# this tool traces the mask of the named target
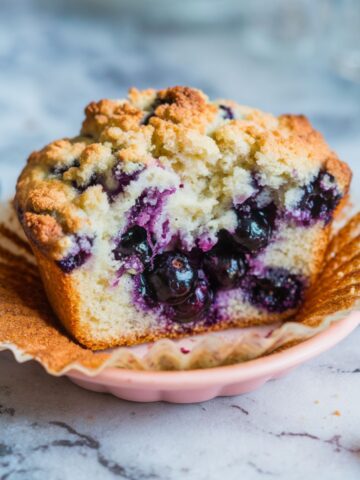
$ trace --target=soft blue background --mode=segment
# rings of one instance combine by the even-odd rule
[[[122,4],[118,2],[80,1],[77,9],[72,1],[1,0],[0,5],[0,170],[13,180],[29,153],[56,138],[78,132],[84,106],[91,100],[107,97],[124,97],[129,86],[141,88],[184,84],[202,88],[212,97],[227,97],[277,113],[292,112],[306,114],[325,135],[330,143],[353,167],[357,176],[356,156],[360,149],[360,86],[339,78],[326,61],[328,54],[327,48],[337,31],[321,29],[321,18],[318,18],[318,30],[307,32],[314,44],[305,54],[295,54],[282,43],[278,45],[279,54],[263,55],[254,49],[253,38],[257,31],[249,31],[237,24],[212,26],[197,25],[191,28],[177,27],[164,21],[152,25],[123,14],[120,9],[96,8],[96,4]],[[13,184],[2,181],[3,191],[10,193]]]

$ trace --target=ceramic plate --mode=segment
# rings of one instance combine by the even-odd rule
[[[353,331],[360,323],[360,312],[354,312],[342,320],[335,323],[325,331],[298,345],[281,352],[272,354],[266,357],[234,365],[208,369],[185,371],[175,371],[161,372],[139,371],[111,368],[106,369],[94,378],[78,372],[70,372],[66,375],[76,384],[86,389],[98,392],[110,393],[122,399],[139,402],[167,401],[173,403],[190,403],[206,401],[218,396],[232,396],[248,392],[257,389],[269,380],[282,377],[297,366],[329,349],[338,343]]]

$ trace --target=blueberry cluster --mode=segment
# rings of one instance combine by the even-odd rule
[[[140,277],[139,289],[142,295],[152,303],[157,302],[169,306],[168,311],[173,320],[184,321],[195,320],[204,313],[211,304],[212,294],[205,276],[195,266],[187,255],[178,251],[166,252],[153,256],[147,237],[147,231],[142,227],[135,225],[126,231],[113,251],[115,259],[119,260],[135,254],[142,262],[144,266],[144,270]]]
[[[162,305],[167,316],[173,320],[183,323],[201,319],[209,309],[216,291],[241,287],[251,304],[270,312],[280,313],[296,307],[301,301],[304,284],[302,279],[281,268],[269,268],[260,275],[254,275],[251,267],[253,258],[270,243],[275,226],[275,222],[282,214],[273,202],[259,207],[257,194],[234,208],[237,218],[237,227],[232,233],[222,229],[218,234],[217,244],[209,251],[203,252],[199,247],[187,252],[177,249],[160,253],[164,247],[156,244],[149,233],[166,197],[171,194],[171,190],[160,192],[155,188],[144,191],[137,201],[130,213],[129,220],[132,226],[122,235],[113,251],[114,258],[119,261],[133,256],[139,263],[139,291],[150,306]],[[321,220],[327,223],[341,198],[333,177],[322,170],[315,179],[303,188],[303,194],[294,213],[295,220],[306,226],[317,220]],[[93,243],[93,239],[87,236],[75,236],[71,252],[57,263],[66,274],[82,265],[90,256]],[[101,184],[108,195],[110,203],[131,181],[136,179],[141,170],[128,175],[114,168],[110,180],[95,173],[86,186]],[[52,173],[60,176],[65,170],[58,169]]]
[[[276,208],[271,204],[263,208],[257,208],[253,200],[249,200],[236,209],[238,224],[235,232],[231,234],[225,230],[220,231],[216,245],[206,253],[197,248],[185,253],[179,250],[169,251],[154,255],[149,244],[147,230],[137,225],[133,226],[124,233],[114,251],[114,258],[119,260],[135,254],[142,262],[144,267],[139,279],[139,291],[151,306],[159,304],[163,305],[167,315],[173,320],[183,323],[202,319],[211,305],[214,294],[217,290],[224,290],[242,287],[247,291],[249,300],[254,304],[270,312],[280,312],[293,307],[299,303],[302,290],[302,283],[297,277],[279,269],[272,269],[266,272],[262,278],[255,277],[249,273],[249,260],[269,243],[274,227]]]
[[[326,225],[331,220],[333,212],[341,200],[341,195],[337,189],[334,177],[330,174],[321,170],[317,177],[310,183],[303,187],[303,194],[297,207],[297,211],[305,227],[321,219]]]
[[[267,311],[273,313],[280,313],[284,311],[292,309],[298,306],[301,301],[303,294],[303,281],[297,275],[291,274],[286,270],[281,268],[268,268],[263,274],[261,278],[253,276],[249,276],[247,280],[247,289],[250,301],[255,305],[259,305]]]

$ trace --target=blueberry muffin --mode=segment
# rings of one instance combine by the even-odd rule
[[[288,318],[296,312],[321,268],[332,220],[346,200],[351,174],[346,164],[340,161],[305,117],[290,115],[275,116],[225,100],[211,102],[202,91],[185,87],[174,87],[159,91],[131,89],[127,100],[102,100],[87,106],[80,136],[56,141],[31,154],[18,182],[15,202],[19,218],[35,254],[49,300],[63,325],[82,344],[93,349],[99,349],[228,328],[264,324]]]

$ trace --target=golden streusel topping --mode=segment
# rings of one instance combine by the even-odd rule
[[[201,215],[220,215],[231,203],[233,196],[251,189],[250,174],[256,171],[259,182],[274,189],[301,186],[310,181],[323,168],[333,175],[341,192],[345,194],[350,178],[350,171],[329,148],[320,134],[314,130],[306,118],[302,116],[284,115],[279,117],[227,100],[211,102],[203,92],[193,88],[178,86],[158,91],[130,89],[128,99],[118,100],[106,99],[90,103],[86,108],[80,136],[55,141],[42,149],[31,154],[17,184],[16,202],[20,217],[29,236],[55,257],[60,257],[68,245],[62,238],[76,233],[86,234],[94,229],[94,223],[104,216],[115,200],[104,191],[114,192],[113,180],[114,169],[120,169],[122,173],[130,174],[136,169],[159,167],[165,172],[162,178],[158,171],[149,180],[155,182],[165,182],[166,173],[170,187],[186,183],[193,193]]]

